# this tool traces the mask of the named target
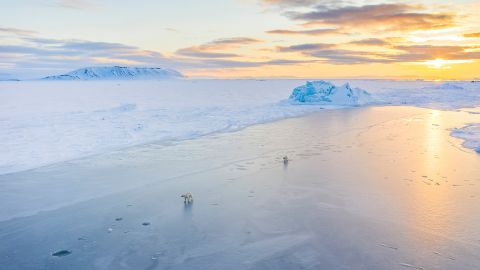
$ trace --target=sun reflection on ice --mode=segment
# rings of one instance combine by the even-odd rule
[[[431,110],[425,120],[423,156],[423,162],[419,164],[419,181],[415,189],[416,225],[423,228],[427,228],[446,233],[450,230],[452,225],[449,220],[450,216],[448,204],[450,199],[451,193],[446,176],[446,172],[450,168],[448,154],[445,148],[445,142],[449,133],[443,128],[445,124],[441,112],[435,110]]]

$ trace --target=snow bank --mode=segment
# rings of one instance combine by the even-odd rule
[[[308,81],[306,84],[295,88],[289,98],[289,99],[300,102],[305,103],[327,104],[345,106],[356,106],[368,104],[373,102],[373,97],[366,91],[359,88],[351,88],[349,84],[347,83],[341,86],[336,86],[329,82],[325,81]]]
[[[473,123],[475,124],[470,124],[465,126],[465,127],[452,130],[451,135],[453,136],[464,140],[463,146],[473,149],[478,153],[480,153],[480,123]]]
[[[180,78],[184,76],[176,70],[163,68],[137,68],[135,67],[105,66],[103,67],[89,67],[76,70],[65,74],[45,77],[44,80],[128,80],[139,79],[143,80],[150,79]]]

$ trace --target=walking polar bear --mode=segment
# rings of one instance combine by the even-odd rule
[[[193,202],[193,196],[191,192],[187,192],[187,193],[181,195],[182,198],[184,198],[184,202],[185,204],[189,204],[189,203]]]

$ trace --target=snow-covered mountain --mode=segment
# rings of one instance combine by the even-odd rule
[[[101,67],[89,67],[83,68],[64,74],[45,77],[43,80],[146,80],[165,79],[180,78],[184,76],[176,70],[164,68],[143,68],[133,67],[111,66],[103,66]]]

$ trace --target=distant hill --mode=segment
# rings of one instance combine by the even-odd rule
[[[161,68],[142,68],[132,67],[110,66],[104,66],[102,67],[88,67],[75,70],[65,74],[50,76],[43,78],[43,80],[145,80],[168,79],[181,78],[184,76],[179,72],[173,69]]]
[[[15,76],[11,74],[7,73],[0,73],[0,81],[20,81],[19,79],[15,78]]]

